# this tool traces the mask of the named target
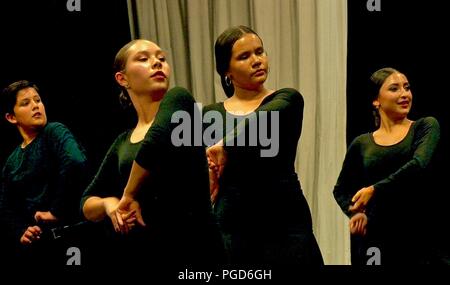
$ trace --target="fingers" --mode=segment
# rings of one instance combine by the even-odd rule
[[[135,209],[128,212],[124,212],[126,213],[122,212],[121,214],[122,220],[127,220],[133,218],[135,218],[135,215],[137,211],[137,209]]]
[[[116,213],[115,213],[111,215],[111,221],[113,225],[115,232],[120,232],[120,227],[119,227],[116,215]]]
[[[365,214],[361,213],[356,213],[350,220],[349,225],[351,234],[356,235],[365,235],[367,231],[367,218]]]
[[[126,213],[120,212],[122,211],[117,211],[117,217],[118,223],[120,230],[121,234],[127,234],[129,231],[129,226],[128,228],[129,223],[128,219],[134,218],[135,211],[131,211]]]
[[[146,225],[143,219],[142,214],[140,209],[136,211],[136,219],[137,223],[141,225],[142,226],[146,226]]]
[[[362,206],[362,203],[359,199],[354,205],[350,206],[349,210],[353,212],[357,212],[361,210]]]
[[[41,212],[37,211],[34,216],[34,220],[37,222],[39,222],[41,219]]]
[[[114,230],[118,233],[124,234],[128,234],[135,226],[136,222],[142,226],[146,226],[146,225],[142,217],[142,215],[140,209],[134,209],[133,211],[127,212],[116,211],[112,219],[111,218],[114,228]]]
[[[33,241],[41,239],[40,238],[40,236],[42,232],[39,226],[33,226],[32,227],[28,227],[20,239],[20,242],[23,244],[31,244]]]
[[[351,234],[357,234],[357,231],[356,222],[353,218],[350,222],[350,230]]]
[[[361,195],[361,190],[357,192],[352,198],[352,202],[356,202],[358,199],[359,201],[359,199]]]
[[[219,190],[218,192],[219,188],[217,187],[215,187],[212,191],[210,195],[211,203],[214,205],[217,199],[218,194]]]

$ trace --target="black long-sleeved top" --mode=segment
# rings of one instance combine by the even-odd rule
[[[95,196],[104,198],[107,197],[114,197],[121,198],[130,174],[132,164],[140,147],[143,142],[131,143],[130,138],[133,130],[129,130],[119,135],[110,147],[99,168],[94,178],[82,195],[81,204],[81,208],[89,197]]]
[[[216,135],[216,142],[223,138],[227,159],[223,174],[220,179],[217,200],[214,210],[232,262],[253,264],[261,262],[265,264],[286,264],[290,265],[309,264],[317,265],[323,263],[320,251],[313,234],[310,210],[301,188],[294,166],[298,142],[302,128],[304,101],[302,95],[295,89],[285,88],[276,91],[265,98],[253,113],[241,116],[230,114],[225,110],[223,102],[204,107],[204,121],[208,121],[209,116],[222,118],[204,125],[206,137],[212,136],[211,128],[223,130]],[[209,112],[218,112],[219,116]]]
[[[425,243],[425,236],[430,236],[432,229],[427,230],[429,202],[432,195],[429,188],[430,182],[430,168],[440,137],[440,128],[436,119],[432,117],[425,117],[413,122],[406,136],[398,143],[388,146],[379,145],[374,141],[373,133],[363,134],[354,139],[347,151],[339,177],[333,191],[334,197],[345,214],[349,216],[353,215],[348,211],[353,195],[362,188],[373,185],[375,190],[373,195],[366,208],[366,213],[368,217],[367,235],[362,239],[363,243],[352,243],[352,254],[362,254],[364,262],[366,248],[354,248],[376,246],[382,248],[382,257],[385,263],[402,258],[400,254],[417,252]],[[403,257],[404,262],[409,261],[419,255],[418,253],[410,258]],[[412,251],[408,247],[414,247],[417,251]]]
[[[220,238],[212,215],[209,194],[209,181],[205,150],[203,145],[194,146],[191,141],[188,145],[179,146],[172,137],[174,130],[180,124],[172,120],[174,113],[179,112],[193,118],[195,112],[199,112],[194,100],[187,90],[176,86],[163,97],[153,123],[143,140],[138,143],[130,143],[131,130],[119,136],[110,148],[101,166],[94,179],[84,193],[81,203],[81,207],[90,196],[107,197],[114,196],[120,198],[128,180],[133,161],[148,170],[149,176],[141,186],[136,197],[140,204],[144,220],[147,226],[133,236],[131,241],[139,245],[139,254],[147,255],[149,263],[155,263],[184,264],[201,262],[206,264],[211,260],[220,259]],[[188,121],[185,135],[192,134],[194,121]],[[107,227],[112,231],[112,226]]]
[[[355,193],[362,188],[374,185],[376,196],[380,197],[396,197],[399,195],[411,195],[416,196],[420,194],[420,189],[417,188],[432,158],[440,137],[440,130],[439,125],[436,119],[432,117],[426,117],[418,120],[413,123],[404,139],[396,144],[389,146],[378,145],[374,140],[373,133],[363,134],[354,139],[349,147],[343,163],[342,169],[333,192],[336,199],[342,210],[349,216],[352,214],[347,210],[351,204],[351,199]]]
[[[49,211],[58,218],[61,225],[79,219],[78,210],[79,201],[83,187],[85,188],[87,160],[84,150],[70,131],[63,124],[55,122],[49,122],[32,142],[23,149],[20,145],[14,150],[5,163],[2,174],[2,184],[0,198],[0,206],[1,216],[9,234],[18,241],[28,226],[35,225],[34,217],[35,211]]]

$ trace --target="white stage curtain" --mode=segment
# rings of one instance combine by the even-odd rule
[[[225,100],[219,77],[215,71],[214,60],[214,42],[218,35],[228,27],[241,24],[251,26],[262,38],[270,61],[270,72],[266,87],[273,89],[292,87],[298,89],[304,97],[305,103],[303,131],[298,148],[296,166],[304,192],[312,212],[314,231],[317,238],[326,264],[350,264],[348,221],[333,198],[332,191],[340,170],[346,149],[346,68],[347,46],[347,0],[129,0],[129,7],[135,6],[136,18],[130,19],[133,37],[153,40],[167,51],[172,69],[171,85],[182,86],[190,90],[196,99],[204,105]]]

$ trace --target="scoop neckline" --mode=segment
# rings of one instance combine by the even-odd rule
[[[137,142],[132,142],[131,139],[132,134],[134,129],[130,129],[132,130],[129,130],[127,137],[128,144],[129,142],[132,145],[136,145],[142,143],[145,139],[145,137],[141,140]]]
[[[269,94],[263,98],[263,99],[257,107],[252,111],[246,114],[241,115],[232,113],[228,111],[225,107],[224,103],[225,101],[220,102],[220,103],[222,107],[225,112],[226,113],[236,117],[245,117],[253,113],[264,104],[267,98],[271,97],[276,94],[280,90],[275,90],[275,91]]]
[[[389,145],[383,145],[376,142],[374,136],[374,132],[370,132],[369,135],[369,136],[371,140],[376,146],[383,147],[392,147],[396,146],[400,144],[409,136],[410,132],[412,132],[413,127],[416,122],[417,121],[412,121],[412,123],[411,123],[407,133],[406,134],[401,140],[393,144]]]

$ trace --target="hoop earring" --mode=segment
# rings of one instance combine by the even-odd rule
[[[227,87],[231,86],[232,83],[230,78],[227,76],[225,76],[224,79],[225,83]]]

